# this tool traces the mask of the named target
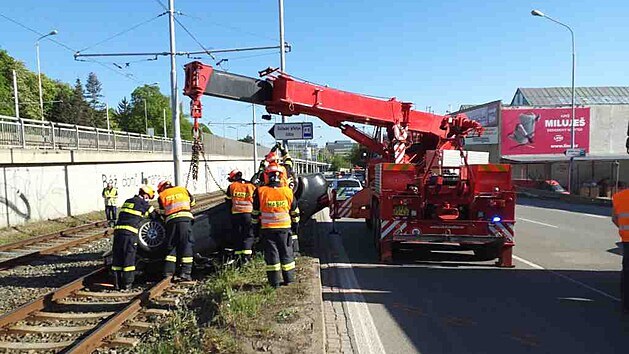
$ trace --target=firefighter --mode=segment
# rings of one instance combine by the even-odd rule
[[[629,189],[626,189],[613,195],[612,199],[613,207],[613,211],[612,220],[618,228],[620,237],[622,242],[623,254],[621,276],[621,298],[622,310],[624,314],[629,315]]]
[[[117,204],[118,191],[110,181],[102,191],[102,196],[104,200],[105,204],[105,208],[106,218],[110,227],[114,226],[116,222],[116,216],[117,212],[116,208]]]
[[[278,166],[272,166],[264,172],[269,185],[258,187],[254,195],[253,205],[252,220],[254,227],[259,228],[259,232],[263,245],[265,257],[267,276],[269,283],[272,287],[277,288],[283,278],[283,284],[287,285],[294,281],[294,270],[295,266],[292,243],[290,236],[291,227],[298,221],[296,218],[299,212],[296,201],[290,188],[281,185],[282,171]]]
[[[147,202],[155,197],[155,191],[150,186],[142,186],[139,190],[137,195],[125,201],[122,206],[118,217],[118,221],[114,229],[112,270],[115,276],[115,285],[117,289],[129,289],[132,285],[134,281],[135,265],[135,260],[138,238],[138,229],[142,220],[148,217],[157,218],[158,214],[151,205]]]
[[[193,260],[193,251],[194,239],[191,228],[191,223],[194,218],[190,208],[195,205],[195,200],[191,193],[184,187],[180,186],[173,186],[170,181],[165,180],[159,183],[158,188],[159,197],[158,202],[166,224],[166,252],[164,269],[163,274],[167,277],[175,275],[175,271],[178,270],[177,275],[181,280],[191,281],[191,276]]]
[[[280,142],[276,145],[282,154],[282,162],[280,166],[283,170],[286,177],[284,183],[293,191],[295,190],[295,186],[296,180],[293,170],[293,162],[291,157],[287,150],[284,149]],[[294,253],[295,256],[299,256],[299,239],[298,235],[299,229],[299,215],[296,216],[297,221],[291,228],[291,235]]]
[[[231,212],[231,217],[232,231],[235,239],[236,247],[235,253],[242,264],[246,263],[251,259],[254,240],[252,225],[251,215],[253,208],[253,195],[256,187],[242,178],[242,172],[234,168],[228,175],[228,180],[232,183],[228,186],[226,199],[228,207]]]

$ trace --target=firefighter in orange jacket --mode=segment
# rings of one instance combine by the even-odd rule
[[[164,276],[170,276],[174,275],[178,264],[179,265],[178,276],[183,280],[191,280],[191,276],[193,260],[193,251],[194,239],[191,228],[191,223],[194,218],[190,208],[195,205],[195,200],[191,193],[184,187],[180,186],[173,186],[170,181],[161,181],[158,186],[158,191],[159,195],[158,202],[166,223],[166,253],[164,269]]]
[[[624,313],[629,315],[629,189],[626,189],[613,195],[612,201],[613,205],[613,211],[612,220],[618,228],[623,248],[623,255],[621,275],[621,291],[622,309]]]
[[[246,263],[251,259],[252,253],[252,248],[254,241],[254,237],[252,227],[253,195],[256,187],[242,178],[242,172],[234,168],[228,175],[228,179],[231,183],[228,188],[226,194],[226,201],[231,214],[232,233],[235,237],[236,248],[235,255],[237,255],[241,263]]]
[[[298,220],[299,211],[291,189],[281,185],[282,170],[276,166],[268,168],[265,172],[268,184],[257,189],[254,195],[253,204],[252,221],[255,227],[259,227],[259,232],[263,245],[267,276],[270,285],[275,288],[282,284],[287,285],[294,281],[294,270],[295,266],[292,242],[290,235],[291,228]]]

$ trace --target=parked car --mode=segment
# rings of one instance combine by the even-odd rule
[[[353,196],[364,188],[359,180],[352,178],[343,178],[341,179],[335,179],[330,182],[330,188],[336,190],[337,196],[337,200],[345,200]]]
[[[561,194],[568,194],[570,193],[560,185],[558,181],[554,180],[532,180],[518,179],[514,179],[513,184],[517,187],[538,189],[542,190],[549,191]]]

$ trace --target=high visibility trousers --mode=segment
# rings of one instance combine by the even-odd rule
[[[191,224],[191,220],[186,218],[177,218],[166,223],[166,254],[163,274],[166,276],[171,276],[175,273],[178,263],[180,268],[178,275],[190,275],[192,271],[194,238],[192,233]]]
[[[112,252],[113,257],[112,266],[112,270],[115,276],[116,286],[119,288],[125,288],[131,286],[134,281],[135,267],[135,261],[137,248],[138,236],[137,234],[127,230],[115,230],[114,234]]]
[[[263,245],[267,276],[270,285],[276,287],[280,285],[282,277],[285,284],[293,282],[295,277],[294,273],[295,265],[293,253],[292,242],[289,229],[261,229],[260,234]]]
[[[622,266],[621,275],[621,296],[622,308],[624,312],[629,314],[629,242],[622,242],[623,252]]]
[[[116,222],[117,216],[117,207],[115,206],[105,206],[106,219],[107,219],[110,225],[111,225]]]
[[[235,254],[241,258],[247,259],[251,258],[254,239],[251,214],[249,213],[239,213],[231,215],[232,234],[233,238],[231,240],[235,247]]]

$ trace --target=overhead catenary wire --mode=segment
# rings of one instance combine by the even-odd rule
[[[84,60],[78,60],[81,61],[91,62],[100,65],[106,69],[111,71],[128,79],[137,83],[141,83],[141,81],[134,78],[132,74],[126,74],[118,71],[106,65],[106,64],[93,59],[88,59]],[[27,30],[40,36],[44,36],[45,34],[34,29],[12,18],[0,13],[0,17],[1,17]],[[77,52],[76,49],[72,48],[64,43],[50,37],[46,37],[45,39],[50,41],[73,53],[73,54]]]
[[[107,42],[113,39],[121,36],[136,29],[157,19],[166,14],[168,14],[165,12],[153,17],[152,17],[133,26],[117,33],[106,38],[93,44],[79,50],[78,52],[81,52],[92,48]]]

